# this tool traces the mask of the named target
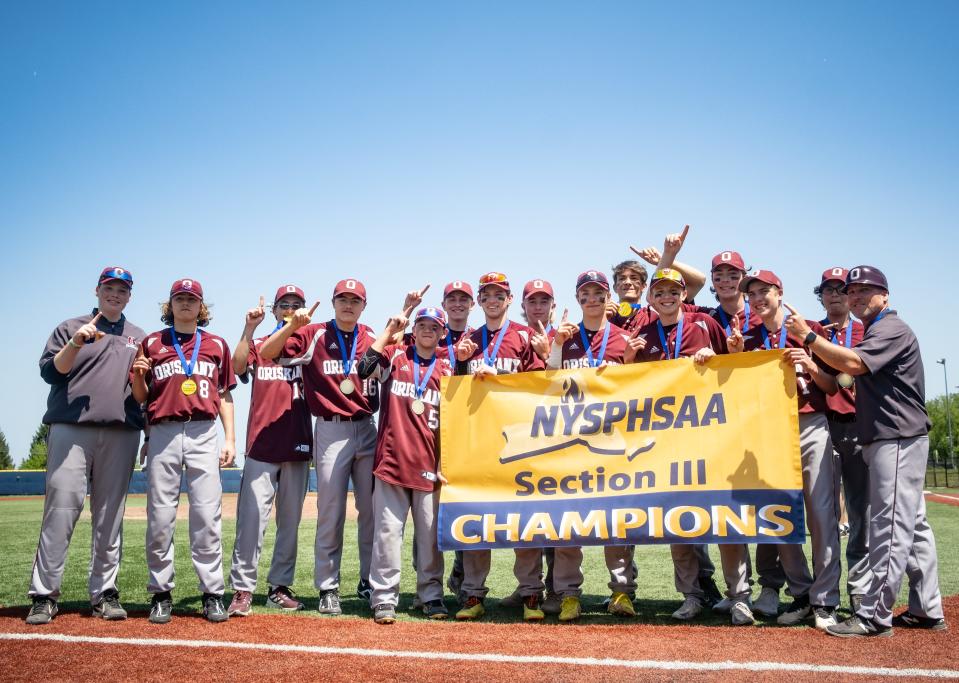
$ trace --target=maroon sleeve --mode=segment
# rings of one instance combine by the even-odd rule
[[[531,343],[527,343],[523,350],[522,362],[521,363],[522,371],[532,371],[545,369],[545,363],[534,350]]]
[[[294,358],[300,356],[305,352],[313,333],[319,324],[308,324],[294,331],[287,340],[281,352],[280,357],[287,358]]]
[[[235,388],[237,383],[232,364],[232,355],[226,341],[221,338],[222,348],[222,353],[219,372],[218,374],[219,384],[218,391],[222,394]]]
[[[720,354],[728,353],[725,331],[721,325],[713,318],[707,314],[704,314],[702,319],[706,321],[707,329],[711,347],[715,353]]]

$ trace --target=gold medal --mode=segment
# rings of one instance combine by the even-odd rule
[[[632,314],[633,310],[632,304],[625,301],[619,304],[618,313],[623,317],[628,317]]]
[[[849,389],[853,387],[854,383],[854,378],[848,373],[843,372],[838,374],[837,378],[837,382],[839,386],[845,389]]]
[[[421,399],[417,399],[412,402],[411,409],[414,414],[418,415],[422,415],[425,410],[425,404]]]
[[[339,386],[341,391],[344,395],[348,395],[352,394],[355,390],[355,385],[351,379],[347,378],[347,379],[342,380]]]
[[[191,379],[187,378],[181,385],[181,391],[184,395],[189,396],[194,394],[197,390],[197,383]]]

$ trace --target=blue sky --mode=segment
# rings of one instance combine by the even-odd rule
[[[411,288],[503,270],[519,285],[535,276],[552,280],[561,306],[571,302],[575,275],[628,258],[628,245],[661,244],[664,233],[693,225],[683,259],[704,268],[718,250],[740,249],[752,265],[772,268],[784,279],[787,299],[810,318],[821,314],[811,289],[826,266],[872,263],[887,271],[895,305],[921,338],[930,397],[943,392],[941,357],[949,359],[952,386],[959,384],[958,324],[939,310],[955,289],[959,91],[959,6],[954,3],[776,3],[481,3],[166,3],[155,5],[92,3],[6,3],[0,11],[0,213],[2,280],[15,322],[0,344],[9,361],[0,398],[0,423],[19,461],[44,410],[46,390],[35,365],[49,332],[59,321],[90,309],[99,268],[113,263],[132,269],[137,281],[128,317],[149,331],[160,328],[158,304],[178,276],[200,279],[214,308],[213,331],[236,342],[246,308],[290,280],[327,306],[334,282],[345,275],[363,279],[371,295],[364,321],[378,329]],[[249,392],[236,391],[241,442]]]

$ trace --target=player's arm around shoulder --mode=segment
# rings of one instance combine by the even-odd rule
[[[312,317],[321,302],[316,301],[310,309],[302,308],[297,310],[286,324],[267,339],[259,349],[260,356],[266,360],[275,360],[281,356],[288,341],[293,334],[310,323]]]

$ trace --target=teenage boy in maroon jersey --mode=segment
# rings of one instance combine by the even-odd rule
[[[827,395],[827,416],[831,440],[836,457],[837,472],[841,472],[841,481],[849,527],[845,556],[847,561],[847,592],[852,613],[856,614],[872,579],[868,558],[868,511],[869,471],[864,461],[858,438],[858,429],[856,421],[855,388],[851,376],[840,374],[837,378],[838,390],[834,395]],[[848,269],[833,267],[824,271],[819,285],[814,290],[826,312],[826,317],[820,321],[832,343],[851,348],[859,344],[864,336],[864,325],[851,317],[845,286]]]
[[[245,329],[233,352],[233,369],[243,382],[252,381],[244,470],[237,505],[236,537],[231,568],[231,583],[234,593],[228,612],[232,616],[247,616],[252,608],[252,597],[257,585],[257,570],[265,532],[276,500],[276,536],[268,579],[269,589],[266,605],[285,611],[298,611],[305,606],[295,598],[290,586],[293,582],[297,555],[297,534],[309,478],[309,464],[312,458],[312,421],[303,395],[302,366],[283,367],[260,358],[258,348],[269,338],[269,334],[253,340],[255,329],[265,318],[262,296],[259,305],[247,312]],[[305,293],[296,285],[284,285],[277,290],[272,310],[277,325],[271,333],[283,326],[284,320],[305,305]]]
[[[784,360],[795,367],[799,408],[800,447],[802,463],[805,509],[813,547],[814,572],[811,578],[802,546],[797,544],[775,545],[794,600],[792,604],[776,621],[782,625],[794,625],[812,616],[818,629],[823,630],[836,623],[835,608],[839,604],[840,550],[836,502],[834,460],[826,416],[827,396],[837,392],[836,378],[818,360],[812,358],[801,343],[788,336],[784,322],[789,315],[784,311],[782,282],[772,271],[757,270],[745,277],[739,288],[748,295],[750,304],[763,321],[763,325],[743,335],[736,324],[726,342],[730,352],[770,349],[783,349]],[[818,322],[807,321],[811,329],[824,336],[823,328]]]
[[[376,339],[371,329],[357,321],[366,306],[366,289],[360,281],[349,277],[336,283],[333,294],[334,318],[324,323],[310,323],[318,302],[310,309],[301,308],[259,348],[260,357],[269,360],[279,357],[278,364],[285,367],[302,366],[306,400],[312,414],[316,416],[314,458],[317,475],[317,500],[318,514],[315,545],[315,585],[319,592],[318,612],[328,615],[340,615],[339,575],[349,483],[352,478],[355,502],[358,513],[358,536],[360,571],[357,595],[367,601],[371,593],[368,580],[374,532],[372,501],[374,455],[376,444],[376,428],[371,415],[378,409],[378,381],[358,377],[356,365]]]
[[[657,316],[634,333],[632,339],[638,340],[635,362],[646,362],[692,357],[696,363],[702,364],[716,354],[725,352],[726,338],[720,325],[706,313],[685,310],[686,287],[684,279],[677,270],[659,268],[653,276],[649,290],[649,301]],[[674,566],[674,578],[677,590],[684,595],[684,604],[671,615],[678,620],[691,620],[699,614],[711,599],[703,585],[712,582],[711,575],[714,570],[705,544],[672,544],[670,548]],[[720,544],[720,553],[731,606],[731,618],[734,625],[754,624],[754,619],[748,604],[749,589],[746,546],[741,544]],[[708,579],[701,576],[704,569],[709,571]]]
[[[210,622],[225,622],[229,616],[222,603],[224,588],[222,567],[221,514],[222,489],[219,468],[231,465],[235,457],[234,410],[231,393],[236,384],[227,344],[222,338],[199,329],[208,325],[210,317],[199,281],[181,278],[171,286],[169,302],[163,305],[161,320],[171,327],[146,336],[131,371],[133,399],[145,404],[150,430],[147,458],[148,489],[146,551],[149,576],[148,591],[153,597],[149,621],[162,624],[171,621],[174,580],[174,533],[181,478],[185,465],[189,499],[189,523],[192,559],[203,593],[203,614]],[[224,445],[218,449],[215,422],[218,415],[224,427]]]
[[[508,308],[513,299],[507,275],[491,271],[479,278],[478,299],[485,315],[485,324],[460,340],[456,347],[456,375],[470,374],[480,378],[490,375],[515,373],[541,369],[545,366],[531,346],[532,333],[530,329],[508,319]],[[485,614],[484,600],[488,590],[485,584],[490,568],[491,550],[486,550],[464,551],[464,577],[462,592],[466,602],[455,617],[460,620],[473,620]],[[541,575],[541,554],[538,549],[516,548],[515,553],[514,571],[524,603],[524,618],[531,621],[544,619],[544,614],[540,608],[544,587]]]
[[[553,338],[547,367],[551,369],[590,367],[623,363],[628,333],[606,319],[606,305],[610,299],[608,280],[602,272],[591,270],[580,274],[576,282],[576,298],[582,309],[583,318],[579,326],[569,322],[565,313]],[[636,566],[633,560],[634,547],[626,545],[606,545],[603,550],[610,577],[609,587],[612,592],[607,608],[609,613],[621,616],[636,616],[631,597],[636,591]],[[582,547],[554,547],[555,556],[553,588],[561,600],[559,620],[564,622],[576,620],[581,615]]]
[[[417,550],[417,597],[425,615],[432,619],[445,619],[449,614],[443,603],[443,556],[437,545],[436,517],[439,499],[439,445],[437,433],[439,425],[440,379],[452,374],[452,367],[437,357],[438,346],[447,331],[445,315],[441,309],[427,306],[414,315],[413,345],[387,346],[394,334],[407,326],[406,313],[393,317],[359,364],[360,377],[372,377],[382,382],[382,399],[374,474],[377,480],[374,490],[374,512],[376,528],[370,578],[372,589],[371,605],[376,623],[393,624],[398,603],[404,526],[408,515],[412,512]]]

